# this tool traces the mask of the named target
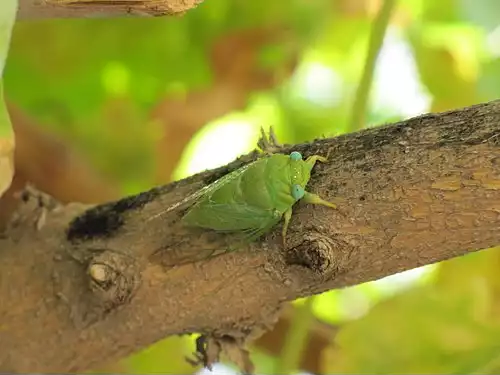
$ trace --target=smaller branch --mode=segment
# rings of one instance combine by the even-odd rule
[[[372,82],[378,56],[382,46],[392,13],[395,7],[396,0],[385,0],[373,23],[372,30],[370,36],[367,55],[361,79],[357,88],[351,114],[351,118],[349,122],[349,132],[353,132],[365,128],[365,119]]]
[[[20,0],[20,5],[18,19],[23,20],[30,20],[54,18],[83,18],[106,17],[141,16],[154,16],[177,15],[182,14],[196,6],[204,0]]]
[[[322,374],[321,358],[317,354],[323,352],[330,344],[334,340],[339,328],[323,322],[315,318],[309,327],[307,346],[304,349],[299,362],[298,368],[303,371],[314,374]],[[292,306],[287,306],[284,310],[275,326],[269,331],[265,333],[254,342],[255,347],[273,356],[279,356],[282,349],[286,344],[285,342],[293,325],[293,320],[296,309]]]
[[[314,321],[314,314],[312,309],[315,296],[307,298],[303,306],[296,306],[291,326],[287,333],[285,341],[274,372],[277,374],[290,374],[299,369],[302,356],[307,343],[311,325]]]

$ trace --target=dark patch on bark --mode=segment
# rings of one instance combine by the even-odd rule
[[[137,195],[124,198],[118,201],[94,207],[86,211],[81,215],[77,217],[71,222],[67,231],[67,240],[71,242],[82,241],[97,237],[108,238],[114,235],[124,224],[124,216],[128,211],[140,209],[146,204],[152,201],[162,192],[162,188],[155,188]]]

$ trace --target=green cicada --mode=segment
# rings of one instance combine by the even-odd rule
[[[317,161],[326,162],[326,158],[316,155],[311,156],[304,160],[300,152],[294,151],[288,155],[282,154],[274,154],[264,157],[246,165],[224,176],[207,187],[199,198],[182,219],[183,224],[219,231],[241,233],[249,240],[254,240],[268,232],[284,217],[284,222],[282,230],[283,244],[285,245],[287,231],[292,214],[292,206],[301,199],[307,203],[324,205],[333,208],[337,208],[335,204],[326,201],[317,195],[306,191],[306,186],[310,178],[311,171]]]

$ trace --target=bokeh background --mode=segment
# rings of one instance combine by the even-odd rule
[[[431,111],[444,111],[494,99],[500,95],[500,2],[493,0],[208,0],[182,17],[54,20],[16,23],[5,75],[5,90],[16,136],[16,175],[12,190],[1,201],[6,213],[11,193],[29,181],[62,201],[97,203],[132,194],[227,163],[254,148],[261,128],[273,127],[282,143],[297,143],[395,121]],[[259,374],[284,373],[439,373],[500,374],[500,253],[496,248],[396,275],[385,279],[296,301],[286,310],[275,329],[265,334],[250,349]],[[204,373],[183,360],[194,351],[193,337],[171,337],[117,363],[103,364],[96,372],[145,373]],[[235,374],[230,364],[221,363],[214,370],[218,374]]]

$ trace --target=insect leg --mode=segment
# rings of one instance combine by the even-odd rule
[[[325,206],[336,209],[338,207],[333,203],[329,202],[323,199],[319,196],[316,194],[305,192],[305,194],[303,198],[302,199],[305,203],[322,205]]]
[[[285,212],[283,216],[284,216],[284,222],[282,230],[282,237],[283,247],[286,248],[286,237],[287,231],[292,214],[292,208],[291,208],[286,211]]]
[[[263,152],[264,153],[268,155],[271,155],[279,150],[282,146],[278,143],[277,138],[272,127],[269,128],[269,135],[267,135],[263,127],[261,127],[261,136],[257,144],[257,145]]]
[[[327,162],[328,159],[325,157],[318,155],[311,155],[313,156],[309,156],[305,161],[309,166],[311,171],[317,161],[322,162]]]
[[[329,202],[323,199],[316,194],[310,193],[306,191],[304,197],[301,199],[305,202],[311,204],[316,204],[325,206],[336,209],[338,207],[333,203]],[[309,157],[304,161],[310,166],[311,170],[317,161],[322,162],[327,162],[327,158],[319,155],[313,155]]]

